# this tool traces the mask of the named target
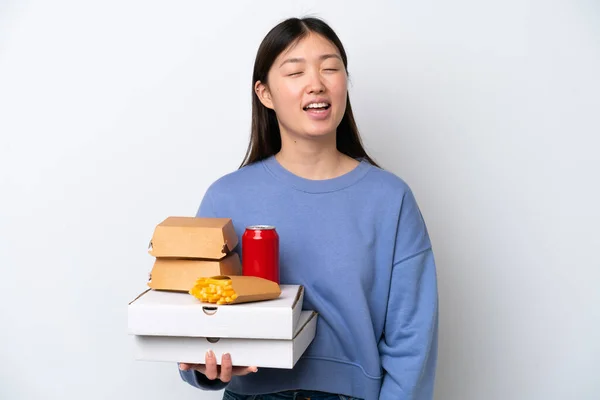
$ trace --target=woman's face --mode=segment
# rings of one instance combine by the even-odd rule
[[[257,82],[255,88],[261,102],[276,113],[282,134],[299,137],[317,137],[334,135],[345,111],[347,94],[347,75],[338,50],[335,45],[320,35],[311,33],[279,55],[269,71],[267,83]]]

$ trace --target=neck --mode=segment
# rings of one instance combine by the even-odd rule
[[[303,178],[314,180],[318,180],[331,179],[340,176],[356,166],[357,162],[339,152],[336,147],[335,139],[335,135],[330,135],[317,139],[291,138],[286,135],[282,135],[282,146],[280,151],[275,156],[278,162],[286,169],[292,173]]]

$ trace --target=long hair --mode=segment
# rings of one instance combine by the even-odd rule
[[[252,81],[252,117],[250,141],[243,161],[240,168],[267,158],[277,153],[281,148],[281,139],[279,126],[275,112],[262,104],[254,90],[254,85],[258,80],[266,84],[268,73],[276,58],[289,46],[297,42],[312,32],[321,35],[333,43],[339,51],[347,74],[347,56],[341,41],[331,27],[320,19],[310,17],[308,18],[290,18],[280,23],[268,32],[259,47],[254,65]],[[353,158],[362,158],[373,165],[378,166],[366,152],[363,146],[352,111],[348,94],[345,112],[336,132],[336,148],[342,153]]]

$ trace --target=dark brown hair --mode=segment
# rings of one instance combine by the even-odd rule
[[[265,159],[277,153],[281,148],[281,139],[279,127],[275,112],[262,104],[254,90],[254,86],[257,81],[267,83],[268,73],[276,58],[286,49],[312,32],[321,35],[333,43],[339,51],[347,73],[347,57],[343,46],[339,38],[329,25],[320,19],[310,17],[308,18],[290,18],[276,25],[265,37],[259,47],[255,61],[252,80],[252,117],[250,141],[243,161],[240,167]],[[336,144],[338,151],[353,158],[362,158],[376,166],[377,165],[366,152],[362,144],[348,95],[345,112],[336,132]]]

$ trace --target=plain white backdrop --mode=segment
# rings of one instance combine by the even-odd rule
[[[600,5],[595,0],[391,1],[348,2],[344,1],[127,1],[3,0],[0,6],[0,399],[72,399],[219,399],[220,393],[203,393],[180,381],[175,365],[133,361],[131,338],[126,335],[127,303],[143,289],[153,260],[145,251],[155,225],[168,215],[194,215],[208,184],[240,164],[249,135],[252,64],[260,41],[272,26],[288,16],[316,15],[325,18],[339,34],[348,51],[353,108],[367,148],[385,168],[403,177],[412,186],[426,219],[437,254],[442,318],[436,400],[591,400],[599,398],[598,360],[600,356],[600,209]]]

